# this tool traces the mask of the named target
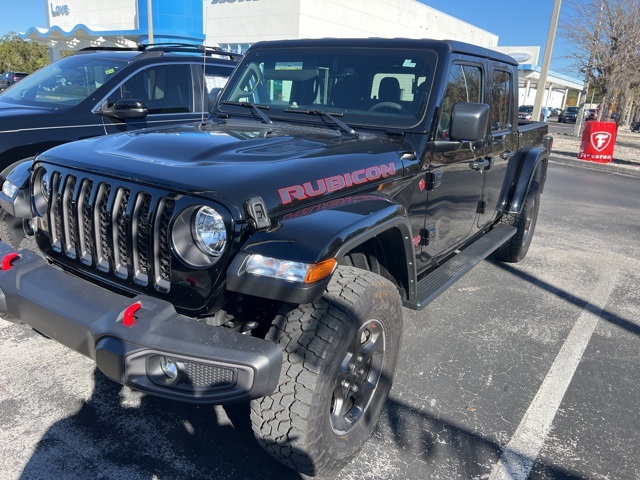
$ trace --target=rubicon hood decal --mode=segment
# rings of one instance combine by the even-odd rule
[[[387,177],[396,173],[396,168],[393,163],[389,163],[358,170],[340,175],[337,175],[282,188],[278,190],[283,204],[288,204],[296,200],[303,200],[328,193],[331,193],[354,185],[361,184]]]

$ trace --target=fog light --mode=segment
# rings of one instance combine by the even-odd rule
[[[162,371],[167,378],[171,380],[175,380],[178,375],[178,368],[176,363],[168,357],[162,356],[160,359],[160,364]]]

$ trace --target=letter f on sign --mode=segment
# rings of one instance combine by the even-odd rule
[[[599,152],[603,151],[610,143],[612,136],[610,132],[604,132],[593,132],[591,135],[591,142],[594,149]]]

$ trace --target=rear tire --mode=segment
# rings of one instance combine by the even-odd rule
[[[279,344],[283,351],[283,364],[278,388],[273,394],[251,402],[251,419],[255,436],[264,449],[278,461],[306,475],[321,476],[333,474],[343,468],[358,452],[372,433],[389,394],[398,356],[402,332],[402,304],[397,290],[392,283],[376,274],[351,267],[339,266],[321,299],[311,304],[284,307],[274,321],[266,338]]]
[[[534,232],[538,214],[540,197],[539,185],[537,181],[532,181],[528,191],[520,214],[512,215],[505,214],[500,218],[500,223],[514,226],[518,229],[513,237],[495,251],[495,257],[501,261],[511,263],[516,263],[524,259],[529,249]]]

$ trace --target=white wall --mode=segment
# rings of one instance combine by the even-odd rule
[[[58,25],[63,31],[71,31],[77,24],[83,24],[94,30],[133,30],[138,28],[137,0],[58,0],[47,2],[48,26]]]
[[[234,3],[213,3],[209,0],[205,0],[205,24],[204,31],[207,45],[218,43],[254,43],[261,40],[273,40],[299,38],[300,0],[251,0]]]
[[[550,96],[548,87],[545,91],[543,106],[558,108],[563,108],[566,102],[565,97],[565,90],[553,89]],[[534,105],[536,94],[536,87],[534,83],[529,90],[529,95],[526,97],[526,87],[519,87],[519,105]]]
[[[208,44],[251,43],[262,40],[333,37],[393,37],[454,39],[489,47],[495,47],[499,41],[497,36],[413,0],[205,0],[205,32]]]

